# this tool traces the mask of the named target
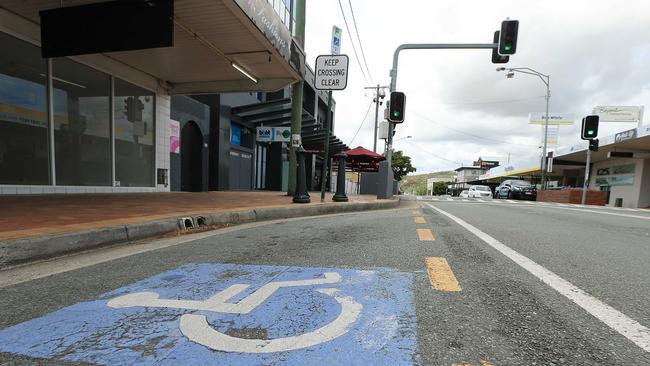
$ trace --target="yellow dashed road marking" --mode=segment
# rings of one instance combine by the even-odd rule
[[[427,257],[425,261],[431,285],[434,290],[452,292],[457,292],[462,290],[454,274],[445,258],[439,257]]]
[[[472,364],[470,363],[454,363],[450,366],[472,366]],[[481,360],[481,366],[494,366],[493,364],[486,361]]]
[[[431,230],[429,229],[416,229],[418,236],[421,241],[434,241],[435,239]]]
[[[424,218],[425,217],[420,216],[416,216],[415,218],[414,216],[414,220],[416,224],[425,224],[426,222]]]

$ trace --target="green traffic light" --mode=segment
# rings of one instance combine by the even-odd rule
[[[589,135],[593,135],[594,133],[594,131],[592,130],[588,130],[587,133]]]
[[[506,51],[510,51],[512,49],[512,45],[508,44],[506,44],[504,48]]]

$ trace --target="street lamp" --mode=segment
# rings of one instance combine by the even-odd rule
[[[394,142],[400,141],[405,139],[409,139],[413,137],[410,135],[408,136],[406,136],[396,140]]]
[[[544,190],[546,186],[546,162],[548,134],[549,112],[550,90],[550,76],[539,72],[531,68],[526,67],[520,68],[513,68],[497,67],[496,72],[508,71],[505,75],[509,79],[514,77],[515,72],[537,76],[546,86],[546,106],[544,136],[544,140],[541,165],[541,189]]]

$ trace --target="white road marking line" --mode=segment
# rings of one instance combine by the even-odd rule
[[[513,203],[519,203],[517,201],[509,199],[506,199],[506,202]]]
[[[451,198],[447,198],[447,201],[453,201],[453,199]]]
[[[620,334],[627,338],[645,351],[650,353],[650,329],[642,325],[624,314],[587,293],[549,270],[517,252],[489,235],[459,218],[432,205],[427,204],[433,209],[448,217],[498,251],[573,302]]]

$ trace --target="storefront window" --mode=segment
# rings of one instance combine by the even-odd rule
[[[139,187],[154,186],[155,151],[154,146],[155,120],[154,93],[119,79],[115,79],[115,98],[114,102],[116,176],[116,182],[121,186],[134,186]]]
[[[46,63],[41,57],[39,48],[5,34],[0,33],[0,73],[0,184],[43,185],[49,184],[49,161],[46,86]]]
[[[56,176],[58,185],[102,186],[111,185],[111,162],[110,153],[109,114],[110,76],[65,58],[53,59],[53,97],[54,111]]]

